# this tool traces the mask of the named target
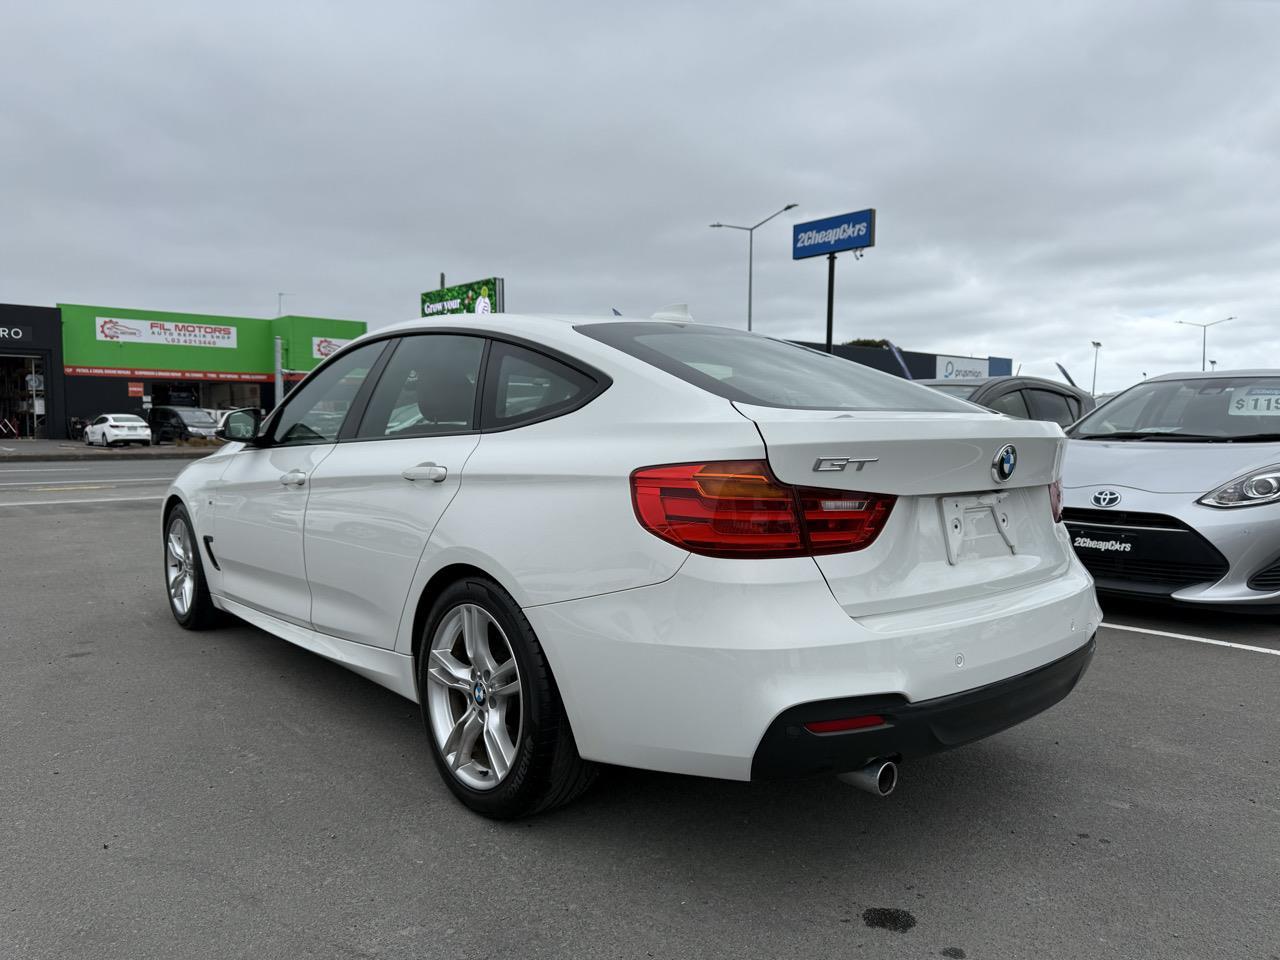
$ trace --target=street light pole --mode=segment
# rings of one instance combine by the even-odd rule
[[[1175,321],[1179,324],[1196,326],[1202,328],[1202,372],[1206,371],[1207,353],[1207,328],[1232,320],[1237,319],[1234,315],[1219,320],[1206,323],[1198,323],[1191,321]]]
[[[753,244],[755,230],[784,212],[794,208],[798,204],[790,203],[752,226],[743,226],[716,222],[709,226],[713,228],[724,228],[740,230],[747,232],[749,239],[748,294],[747,329],[750,333],[753,325]]]
[[[1101,343],[1097,341],[1090,341],[1095,350],[1091,394],[1096,396],[1096,387],[1097,377],[1098,359]]]

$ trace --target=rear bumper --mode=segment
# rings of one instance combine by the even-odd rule
[[[1066,697],[1082,677],[1093,657],[1097,641],[1091,637],[1085,645],[1052,663],[1017,676],[963,692],[911,704],[900,696],[853,697],[798,705],[778,716],[766,731],[752,761],[751,779],[777,779],[849,771],[881,758],[910,759],[949,749],[998,733],[1043,712]],[[805,729],[804,723],[870,715],[883,716],[884,725],[840,733],[814,734]]]
[[[730,561],[691,557],[676,575],[664,583],[587,598],[524,608],[550,663],[583,758],[638,768],[739,780],[751,780],[756,754],[776,719],[801,705],[866,698],[902,704],[923,704],[991,686],[1045,667],[1077,651],[1096,630],[1100,617],[1089,576],[1074,560],[1058,576],[1044,582],[943,605],[856,618],[846,615],[810,559]]]

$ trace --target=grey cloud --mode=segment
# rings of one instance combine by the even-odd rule
[[[1104,341],[1099,386],[1120,387],[1146,372],[1199,365],[1199,335],[1173,321],[1241,317],[1210,335],[1222,365],[1280,364],[1280,335],[1272,334],[1280,218],[1279,4],[1259,3],[930,4],[911,7],[834,3],[684,5],[325,3],[142,4],[43,3],[7,10],[0,78],[0,299],[23,302],[82,301],[230,313],[269,313],[282,289],[294,310],[386,322],[414,314],[417,294],[445,270],[454,279],[503,274],[511,310],[646,313],[668,302],[689,301],[697,318],[740,325],[745,317],[745,237],[705,226],[712,221],[751,222],[792,200],[801,206],[757,234],[755,318],[764,333],[819,338],[824,307],[824,263],[789,261],[789,223],[868,205],[879,208],[879,245],[860,262],[842,256],[838,268],[837,336],[889,336],[906,347],[1011,355],[1030,372],[1052,374],[1059,359],[1081,377],[1092,362],[1091,338]]]

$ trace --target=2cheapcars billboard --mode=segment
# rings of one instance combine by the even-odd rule
[[[421,316],[425,317],[446,314],[505,312],[504,281],[499,276],[421,293]]]
[[[322,350],[329,350],[365,332],[365,323],[295,316],[265,319],[174,313],[114,307],[61,304],[64,369],[68,375],[146,379],[270,382],[274,375],[274,337],[282,337],[286,368],[307,371],[320,362]]]
[[[793,225],[793,260],[875,246],[875,208],[858,211]]]

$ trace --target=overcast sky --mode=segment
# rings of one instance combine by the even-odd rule
[[[876,206],[879,243],[860,262],[845,254],[837,266],[836,338],[888,337],[907,349],[1010,356],[1028,373],[1052,375],[1059,359],[1087,386],[1094,339],[1102,341],[1099,390],[1121,388],[1146,373],[1200,366],[1200,331],[1173,322],[1240,318],[1210,332],[1209,355],[1224,367],[1280,364],[1280,2],[877,3],[527,4],[384,2],[7,3],[0,30],[0,302],[74,302],[270,317],[283,290],[287,312],[349,317],[377,325],[418,314],[417,293],[439,282],[504,276],[508,311],[647,315],[665,304],[687,301],[696,320],[745,325],[747,236],[708,223],[753,223],[791,201],[799,206],[756,232],[755,328],[773,335],[822,339],[826,260],[790,261],[790,223]]]

